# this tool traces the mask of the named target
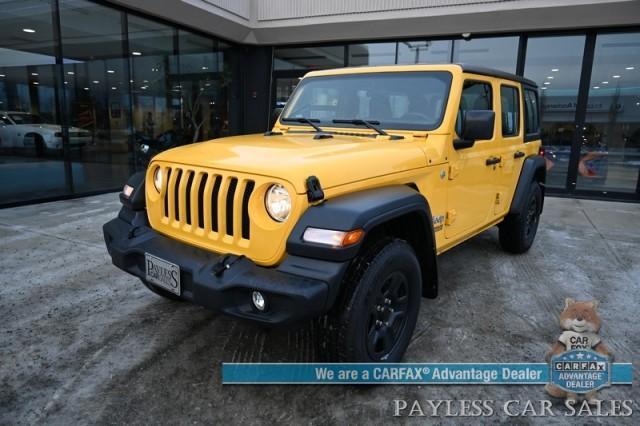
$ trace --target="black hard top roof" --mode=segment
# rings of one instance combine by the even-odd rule
[[[465,72],[488,76],[506,79],[516,81],[532,87],[537,88],[537,83],[532,80],[510,73],[490,68],[468,64],[458,63],[458,64],[462,69]]]

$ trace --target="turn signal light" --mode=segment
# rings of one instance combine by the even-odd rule
[[[361,241],[365,233],[360,229],[349,231],[340,231],[308,227],[303,234],[303,241],[339,248],[347,247],[356,244]]]
[[[134,188],[131,186],[127,184],[125,184],[123,189],[123,193],[125,197],[129,198],[133,192]]]

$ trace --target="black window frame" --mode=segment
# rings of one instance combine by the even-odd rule
[[[501,134],[503,138],[516,138],[521,136],[521,131],[520,126],[522,113],[521,108],[521,94],[521,90],[519,86],[514,84],[507,84],[501,83],[499,89],[500,101],[501,123]],[[516,114],[515,133],[511,134],[504,134],[504,115],[502,99],[504,94],[502,92],[503,88],[508,89],[513,89],[516,93]],[[524,100],[523,96],[522,100]]]
[[[523,88],[524,121],[524,130],[525,134],[524,138],[524,142],[529,142],[541,139],[541,133],[540,129],[541,119],[540,108],[541,108],[539,100],[539,93],[537,88],[525,85]],[[527,97],[527,93],[530,93],[534,95],[536,104],[536,108],[534,110],[536,120],[535,121],[536,126],[534,132],[528,132],[529,127],[528,126],[529,119]]]

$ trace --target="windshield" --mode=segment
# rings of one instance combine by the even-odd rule
[[[352,124],[344,124],[336,125],[333,120],[366,120],[370,122],[379,122],[379,128],[417,130],[432,130],[438,127],[442,120],[447,101],[451,79],[451,73],[440,71],[427,71],[423,72],[403,72],[369,73],[312,77],[303,79],[288,102],[281,118],[283,122],[304,118],[314,120],[319,126],[356,127]]]
[[[25,114],[27,113],[22,114],[10,113],[9,115],[12,120],[17,124],[39,124],[43,123],[42,119],[38,115],[30,114]]]

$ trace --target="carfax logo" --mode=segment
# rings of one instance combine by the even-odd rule
[[[553,357],[551,363],[551,383],[561,389],[571,393],[582,394],[598,390],[606,386],[610,386],[610,371],[608,358],[592,351],[582,350],[573,350]]]

